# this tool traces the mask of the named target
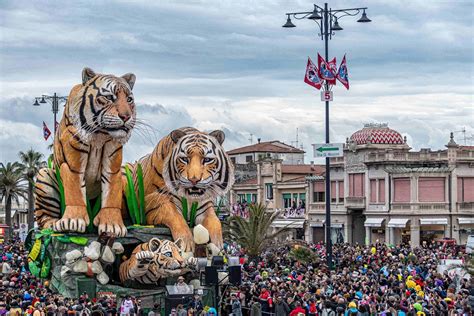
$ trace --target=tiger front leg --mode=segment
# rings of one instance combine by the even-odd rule
[[[151,263],[155,256],[154,252],[148,251],[138,251],[140,252],[133,253],[131,258],[124,262],[120,266],[120,271],[119,273],[121,282],[131,279],[135,279],[147,274]]]
[[[156,225],[166,225],[170,230],[174,241],[181,239],[184,242],[183,249],[186,252],[194,251],[194,239],[191,231],[182,214],[170,200],[168,196],[158,193],[153,193],[146,196],[145,200],[146,202],[146,216],[147,224]]]
[[[214,244],[217,248],[222,249],[223,247],[222,225],[216,214],[213,205],[212,207],[212,202],[207,202],[210,203],[205,212],[198,219],[198,223],[200,223],[208,230],[210,238],[210,242]]]
[[[94,225],[98,227],[98,231],[99,235],[104,232],[113,234],[120,237],[124,237],[127,233],[127,230],[124,224],[121,212],[122,200],[122,179],[120,170],[122,159],[122,146],[112,141],[104,146],[101,175],[101,208],[94,220]]]
[[[89,223],[89,218],[86,206],[85,197],[85,189],[84,174],[79,163],[78,166],[72,165],[71,166],[66,163],[62,163],[60,167],[60,174],[64,189],[65,201],[65,210],[63,216],[59,220],[54,223],[54,230],[60,232],[84,232]]]

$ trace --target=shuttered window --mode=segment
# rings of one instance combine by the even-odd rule
[[[474,202],[474,177],[460,177],[462,178],[458,178],[457,193],[458,198],[458,202]]]
[[[410,196],[411,198],[410,189],[410,178],[398,178],[393,180],[394,186],[394,194],[393,201],[396,202],[410,202]]]
[[[371,179],[370,182],[370,202],[372,203],[376,203],[377,201],[377,181],[375,179]]]
[[[385,179],[379,179],[379,183],[378,187],[379,193],[379,198],[378,202],[381,203],[385,203]]]
[[[418,180],[418,198],[419,202],[445,202],[445,177],[420,177]]]

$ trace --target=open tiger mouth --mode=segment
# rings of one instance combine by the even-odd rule
[[[205,193],[205,189],[199,188],[194,186],[186,189],[186,193],[191,196],[201,196]]]

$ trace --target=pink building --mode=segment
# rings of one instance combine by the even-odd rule
[[[474,236],[474,146],[463,146],[456,144],[452,136],[445,149],[434,151],[427,149],[412,151],[400,133],[391,129],[385,124],[366,124],[364,128],[354,133],[347,139],[343,157],[331,159],[331,196],[332,230],[331,237],[334,242],[369,243],[377,240],[395,244],[405,241],[416,245],[434,238],[454,238],[460,243],[465,243],[469,234]],[[315,242],[325,240],[325,200],[324,176],[309,176],[308,181],[308,192],[305,239]]]

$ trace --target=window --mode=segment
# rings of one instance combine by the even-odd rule
[[[352,197],[363,197],[364,195],[364,173],[358,173],[356,174],[349,174],[349,196]]]
[[[325,181],[315,181],[313,184],[313,193],[314,191],[313,198],[313,202],[325,202]]]
[[[474,177],[459,177],[457,180],[458,183],[457,188],[457,193],[458,201],[459,203],[468,202],[474,202]]]
[[[445,202],[445,177],[420,177],[418,180],[418,198],[419,202]]]
[[[410,178],[397,178],[393,180],[394,188],[394,193],[393,202],[410,202],[411,195],[410,190]]]
[[[339,181],[338,186],[339,184],[339,203],[343,203],[344,201],[344,183],[343,181]]]
[[[246,158],[246,162],[248,163],[253,161],[252,155],[247,155]]]
[[[331,181],[331,188],[330,192],[331,196],[331,203],[336,203],[337,201],[336,195],[337,191],[336,193],[337,182],[335,181]]]
[[[271,183],[266,183],[265,185],[265,189],[266,195],[265,195],[267,200],[273,200],[273,184]]]
[[[238,202],[243,203],[245,200],[245,194],[238,194]]]
[[[370,202],[372,203],[376,203],[377,201],[377,185],[377,180],[375,179],[371,179],[370,182]]]
[[[231,159],[231,162],[234,166],[236,162],[236,158],[234,157],[229,158]]]
[[[283,196],[283,204],[284,208],[290,208],[292,205],[292,197],[291,193],[284,193]]]
[[[378,187],[379,191],[379,197],[378,202],[381,203],[385,203],[385,179],[379,179],[379,183]]]

